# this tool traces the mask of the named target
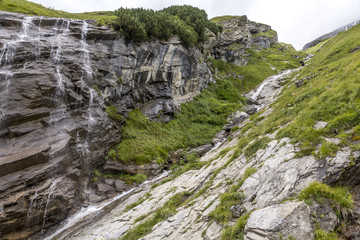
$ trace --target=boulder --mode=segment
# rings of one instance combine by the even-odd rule
[[[195,148],[189,151],[189,154],[194,154],[200,157],[201,156],[205,155],[208,151],[212,149],[212,145],[210,144],[205,144],[207,145],[203,145]]]
[[[212,144],[214,145],[222,141],[226,138],[227,134],[228,133],[224,130],[221,130],[223,131],[218,132],[214,137],[212,140]]]
[[[259,105],[247,105],[243,107],[242,106],[242,110],[249,115],[251,115],[255,114],[258,110],[258,108],[261,106]]]
[[[249,117],[249,114],[248,114],[244,112],[237,111],[229,116],[227,120],[229,122],[222,128],[227,132],[228,132],[234,127],[238,125],[243,122],[243,121]]]
[[[279,205],[275,205],[255,211],[251,214],[245,228],[245,240],[277,240],[280,238],[287,239],[292,237],[298,240],[305,240],[312,239],[314,231],[311,222],[311,214],[309,207],[303,202],[286,202]]]
[[[325,128],[328,124],[327,122],[322,121],[318,121],[314,126],[315,129],[318,130]]]
[[[116,190],[119,192],[122,192],[126,190],[127,188],[126,183],[124,181],[120,180],[116,180],[115,183]]]
[[[115,189],[111,186],[107,184],[101,183],[99,183],[97,184],[98,192],[101,194],[109,192],[114,190]]]

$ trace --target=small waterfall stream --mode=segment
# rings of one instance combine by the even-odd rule
[[[4,76],[5,88],[2,88],[3,84],[0,84],[0,93],[6,98],[8,97],[10,85],[11,85],[11,79],[15,73],[11,69],[17,50],[21,42],[22,42],[26,39],[28,35],[28,31],[31,25],[33,25],[32,21],[33,17],[26,17],[22,23],[22,27],[20,35],[14,40],[11,40],[5,43],[0,50],[0,75]],[[2,102],[0,106],[0,123],[7,114],[7,102]]]
[[[66,236],[61,236],[65,231],[73,227],[77,224],[92,220],[99,215],[99,212],[103,210],[108,206],[119,201],[128,195],[139,190],[168,176],[168,172],[164,171],[162,174],[155,178],[144,182],[139,186],[131,189],[118,195],[112,199],[108,201],[98,205],[89,206],[85,208],[80,209],[77,213],[67,219],[63,225],[51,235],[43,239],[45,240],[62,239],[66,239]]]

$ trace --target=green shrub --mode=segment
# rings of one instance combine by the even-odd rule
[[[207,15],[205,11],[195,7],[186,5],[182,6],[172,6],[159,11],[155,11],[153,10],[140,8],[130,9],[120,8],[115,11],[116,19],[113,24],[114,29],[120,32],[126,39],[138,42],[146,41],[152,38],[167,40],[173,36],[178,36],[186,46],[193,46],[198,42],[202,42],[206,40],[205,31],[205,27],[209,27],[216,35],[219,29],[215,23],[215,25],[207,20]]]

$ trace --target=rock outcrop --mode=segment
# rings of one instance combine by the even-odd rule
[[[249,56],[248,49],[259,50],[270,47],[273,44],[277,43],[278,40],[276,32],[272,30],[270,26],[263,24],[257,23],[247,20],[246,16],[240,17],[232,17],[221,22],[223,29],[222,33],[220,33],[217,39],[213,34],[209,33],[210,39],[204,47],[206,52],[210,52],[215,59],[220,59],[226,62],[233,63],[236,65],[243,66],[247,65]]]
[[[0,199],[0,239],[23,239],[36,232],[43,230],[67,217],[69,213],[76,210],[93,192],[88,183],[94,167],[104,165],[107,150],[121,140],[121,128],[118,121],[111,120],[105,111],[107,106],[115,106],[124,118],[131,109],[140,108],[145,115],[152,119],[164,122],[170,119],[181,103],[189,100],[207,86],[211,79],[211,74],[205,63],[200,61],[200,51],[194,48],[190,49],[183,47],[177,39],[172,39],[169,43],[156,41],[139,44],[127,42],[115,32],[106,27],[96,27],[92,22],[41,17],[31,17],[19,14],[0,12]],[[114,187],[122,189],[121,183],[115,183]],[[99,187],[106,192],[105,185]]]

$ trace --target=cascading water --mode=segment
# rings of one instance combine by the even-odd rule
[[[82,88],[87,85],[84,81],[90,82],[93,78],[93,72],[90,59],[90,53],[88,49],[89,47],[86,41],[88,30],[88,24],[85,20],[83,22],[81,34],[81,38],[80,42],[82,46],[83,56],[82,63],[84,72],[82,78],[81,76],[80,84]],[[79,134],[77,138],[77,146],[78,152],[82,153],[82,158],[86,160],[86,156],[90,153],[89,146],[89,134],[91,131],[92,126],[96,124],[96,121],[93,116],[94,100],[96,95],[97,95],[96,91],[91,88],[88,88],[89,94],[88,116],[87,123],[87,127],[88,133],[83,141],[79,138]]]
[[[48,205],[49,207],[50,200],[53,196],[53,192],[57,184],[58,180],[59,179],[55,179],[52,183],[49,189],[49,194],[48,192],[47,200],[45,206],[44,214],[43,219],[42,228],[41,232],[43,233],[44,232],[44,228],[46,223],[46,219],[48,210]]]
[[[59,29],[59,19],[57,19],[57,20],[54,27],[53,28],[56,32],[56,38],[55,43],[57,46],[56,50],[53,50],[56,48],[52,44],[51,53],[52,60],[55,65],[56,69],[57,85],[57,90],[56,95],[59,99],[60,98],[64,97],[65,93],[65,85],[62,74],[62,70],[60,66],[61,61],[62,47],[63,37],[67,37],[69,35],[70,29],[70,21],[68,20],[63,20],[62,24]],[[61,33],[58,32],[60,31]]]
[[[52,234],[44,239],[45,240],[60,239],[66,239],[60,236],[64,231],[69,229],[79,223],[85,220],[89,220],[89,217],[95,215],[106,207],[115,202],[123,198],[133,192],[137,190],[147,186],[152,183],[156,182],[162,179],[167,176],[168,176],[168,172],[164,171],[162,174],[155,178],[151,180],[146,181],[139,186],[131,189],[118,195],[109,201],[104,203],[97,206],[90,206],[82,209],[71,217],[67,219],[63,226],[56,231]]]
[[[88,49],[88,45],[86,41],[88,30],[88,23],[85,21],[83,21],[82,31],[81,36],[81,42],[83,49],[83,66],[86,73],[86,78],[88,79],[92,79],[92,75],[93,75],[92,69],[90,61],[90,54]]]
[[[2,47],[0,51],[0,78],[2,75],[5,83],[5,88],[2,89],[3,84],[0,85],[0,92],[6,99],[9,94],[9,90],[11,83],[11,79],[14,74],[11,69],[16,53],[17,49],[21,42],[23,42],[28,36],[28,31],[32,24],[33,17],[25,17],[22,23],[22,29],[20,34],[15,40],[11,40],[5,43]],[[5,100],[0,106],[0,123],[4,119],[7,113],[7,104]]]

